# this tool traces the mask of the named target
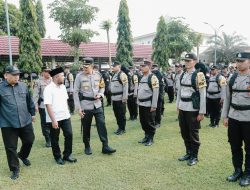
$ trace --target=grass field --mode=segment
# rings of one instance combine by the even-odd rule
[[[226,128],[222,127],[214,129],[206,127],[208,123],[208,119],[202,122],[202,128],[200,131],[201,144],[199,157],[200,161],[198,165],[191,167],[187,166],[186,162],[180,162],[176,159],[184,153],[184,147],[182,139],[179,132],[175,104],[165,104],[166,109],[161,128],[157,130],[155,137],[155,143],[150,147],[146,147],[136,142],[144,136],[138,121],[127,121],[127,133],[121,136],[117,136],[112,133],[116,130],[116,123],[111,107],[105,108],[106,122],[109,136],[110,146],[117,148],[117,153],[110,156],[101,154],[101,144],[95,127],[92,128],[91,144],[93,153],[90,157],[83,154],[83,146],[80,131],[80,122],[78,116],[74,115],[72,118],[74,136],[73,143],[73,154],[79,161],[74,164],[67,163],[63,166],[57,165],[54,160],[50,149],[44,147],[44,141],[38,119],[34,126],[36,138],[32,151],[29,158],[32,164],[29,168],[21,164],[21,173],[19,179],[15,181],[10,180],[5,151],[1,141],[0,146],[0,189],[5,190],[76,190],[80,189],[91,190],[171,190],[203,190],[207,189],[215,190],[242,189],[237,183],[229,183],[224,179],[232,172],[231,157],[229,146],[227,139],[227,132]],[[63,147],[61,134],[61,149]]]

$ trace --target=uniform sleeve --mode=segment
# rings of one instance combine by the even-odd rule
[[[123,93],[122,100],[126,101],[128,98],[128,79],[125,73],[121,73],[121,75],[120,75],[123,86]]]
[[[101,77],[100,80],[99,85],[99,89],[98,93],[102,96],[103,99],[104,97],[105,87],[105,83],[103,77]]]
[[[203,73],[202,72],[198,72],[200,73],[197,73],[197,86],[199,90],[200,98],[200,108],[199,113],[202,114],[206,114],[206,86],[207,86],[205,77]]]
[[[132,76],[134,77],[134,97],[137,97],[138,89],[138,76],[136,75]]]
[[[151,79],[151,83],[153,91],[152,99],[152,103],[151,108],[157,108],[158,99],[159,95],[159,83],[158,79],[154,74]]]
[[[222,112],[221,117],[224,118],[228,118],[228,115],[230,107],[231,93],[230,95],[229,85],[226,86],[225,94],[225,98],[223,104]]]
[[[75,81],[74,87],[74,91],[73,93],[74,99],[75,109],[77,110],[82,109],[81,106],[79,96],[79,94],[81,87],[80,75],[77,75]]]
[[[72,73],[70,73],[69,76],[69,86],[70,84],[69,92],[72,93],[73,93],[74,89],[74,78]]]
[[[38,102],[41,88],[40,87],[40,82],[38,81],[36,81],[34,86],[33,99],[34,102],[37,107],[38,107]]]
[[[224,76],[220,76],[219,84],[221,88],[221,99],[225,100],[226,94],[226,84],[227,86],[226,78]]]
[[[180,98],[181,94],[181,88],[182,88],[180,84],[180,79],[178,79],[177,83],[179,83],[179,87],[177,93],[176,106],[178,108],[179,108],[179,104],[180,100],[181,96]]]

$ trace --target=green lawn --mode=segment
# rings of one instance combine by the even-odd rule
[[[110,145],[117,149],[117,153],[110,156],[101,154],[101,145],[97,133],[96,128],[92,128],[92,135],[91,142],[93,153],[90,157],[83,154],[83,146],[80,131],[80,123],[77,115],[72,117],[72,121],[74,134],[73,145],[73,154],[79,161],[74,164],[67,163],[63,166],[57,165],[54,160],[50,149],[44,147],[44,141],[38,120],[34,127],[35,129],[36,139],[32,151],[29,158],[32,163],[31,167],[26,167],[21,164],[21,173],[19,179],[15,181],[10,180],[9,176],[10,174],[7,164],[6,156],[2,141],[0,145],[0,189],[3,190],[64,190],[76,190],[80,189],[91,190],[95,189],[100,190],[155,190],[159,189],[166,190],[175,190],[194,189],[200,190],[209,189],[213,190],[232,189],[240,189],[239,183],[228,183],[225,179],[232,171],[230,150],[227,140],[227,132],[226,128],[222,127],[214,129],[206,127],[208,120],[202,121],[202,128],[200,131],[201,145],[198,165],[191,167],[187,166],[186,162],[180,162],[176,159],[184,153],[184,145],[179,130],[178,124],[176,120],[177,116],[175,109],[175,104],[165,104],[166,109],[161,128],[157,130],[155,137],[155,143],[150,147],[146,147],[136,142],[144,136],[140,126],[139,121],[131,121],[127,122],[127,133],[122,136],[117,136],[112,133],[116,130],[116,124],[113,112],[110,107],[105,108],[106,117],[106,121],[109,137]],[[61,148],[64,147],[61,140]]]

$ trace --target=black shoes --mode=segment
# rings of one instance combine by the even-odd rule
[[[27,158],[23,158],[18,155],[19,159],[21,159],[24,165],[26,166],[30,166],[31,164],[31,163]]]
[[[85,147],[84,153],[87,155],[91,155],[92,153],[91,147]]]
[[[240,180],[240,184],[239,182],[240,186],[245,186],[243,187],[250,185],[250,175],[248,174],[244,174],[242,178]]]
[[[152,138],[148,138],[146,142],[145,141],[145,146],[151,146],[153,143],[153,139]]]
[[[107,145],[105,146],[103,146],[102,151],[103,154],[111,154],[117,152],[115,151],[117,150],[113,149]]]
[[[113,133],[117,135],[121,135],[127,132],[124,130],[119,129],[115,132]]]
[[[65,157],[64,156],[63,161],[67,161],[71,163],[73,163],[77,162],[77,159],[72,157],[71,154],[69,157]]]
[[[187,162],[188,167],[189,166],[193,166],[197,164],[198,162],[198,158],[196,157],[192,157],[192,155],[188,161]]]
[[[57,160],[56,158],[56,163],[59,165],[64,165],[65,163],[65,162],[62,158],[58,158]]]
[[[12,171],[12,173],[10,177],[12,180],[16,180],[19,176],[20,171],[19,170],[19,169]]]
[[[227,176],[227,181],[231,182],[235,182],[236,181],[241,177],[243,173],[241,168],[236,168],[233,174],[228,177]]]
[[[190,154],[187,154],[183,156],[177,159],[180,161],[186,161],[190,159]]]

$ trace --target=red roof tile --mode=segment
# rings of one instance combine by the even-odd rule
[[[71,51],[71,47],[66,43],[63,42],[59,40],[49,39],[42,39],[42,44],[41,42],[42,50],[42,56],[69,56]],[[104,42],[91,42],[86,44],[82,43],[80,46],[81,55],[87,57],[108,57],[108,44]],[[134,51],[134,58],[151,58],[152,51],[152,47],[149,45],[133,45]],[[3,55],[8,55],[9,51],[8,50],[8,37],[6,36],[1,36],[0,39],[0,56]],[[11,37],[12,50],[12,54],[14,55],[18,55],[19,38],[15,37]],[[111,44],[111,53],[112,57],[115,57],[116,51],[116,44],[112,43]]]

